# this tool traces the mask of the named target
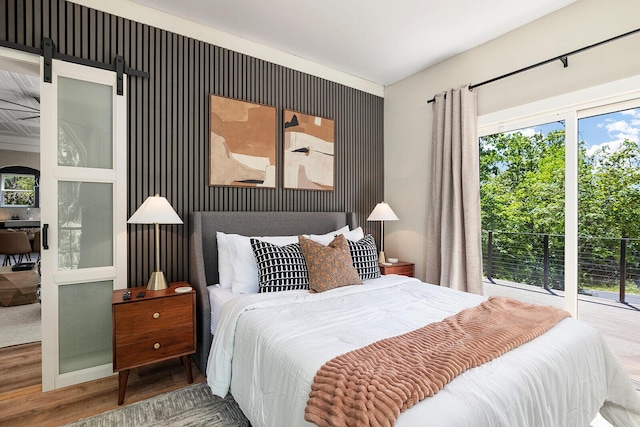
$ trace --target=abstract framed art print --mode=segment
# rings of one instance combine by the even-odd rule
[[[334,185],[335,121],[329,119],[288,110],[284,110],[283,173],[284,189],[299,189],[333,191]]]
[[[210,153],[209,186],[231,186],[276,188],[276,152],[277,130],[277,113],[275,107],[213,95],[210,95]]]

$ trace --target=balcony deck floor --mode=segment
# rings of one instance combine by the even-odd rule
[[[578,295],[578,318],[598,330],[604,337],[635,383],[636,389],[640,390],[640,303],[625,304],[610,300],[584,295]],[[547,291],[540,287],[495,279],[491,282],[484,278],[484,290],[485,296],[505,296],[527,302],[564,308],[564,292],[555,290]]]

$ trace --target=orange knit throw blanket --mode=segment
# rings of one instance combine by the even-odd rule
[[[539,336],[569,315],[566,311],[546,306],[533,305],[502,297],[491,297],[486,301],[443,320],[402,335],[385,339],[334,358],[322,366],[315,377],[305,411],[305,420],[321,426],[393,426],[398,415],[424,398],[432,396],[458,375],[466,370],[483,364]]]

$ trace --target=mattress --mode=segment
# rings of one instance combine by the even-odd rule
[[[283,425],[295,427],[311,425],[304,420],[304,410],[314,376],[322,364],[334,357],[384,338],[408,332],[426,324],[440,320],[483,301],[483,297],[423,283],[415,279],[392,275],[366,282],[364,286],[348,286],[317,294],[301,291],[248,295],[228,301],[221,310],[207,368],[207,381],[214,394],[224,397],[230,391],[254,427]],[[433,397],[427,398],[399,416],[396,425],[400,427],[420,425],[441,426],[587,426],[599,412],[615,426],[637,426],[640,422],[640,400],[628,376],[597,331],[582,322],[570,318],[562,321],[545,334],[485,364],[462,373]]]
[[[242,294],[234,294],[231,289],[222,288],[218,285],[211,285],[207,287],[211,309],[211,325],[210,330],[212,335],[215,335],[216,327],[219,321],[221,310],[224,303],[241,295]]]

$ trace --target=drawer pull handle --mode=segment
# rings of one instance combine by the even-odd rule
[[[153,347],[155,348],[153,349],[157,349],[156,350],[160,348],[161,344],[160,346],[160,343],[155,343]]]
[[[153,318],[156,319],[158,319],[160,317],[160,313],[156,312],[153,314]]]

